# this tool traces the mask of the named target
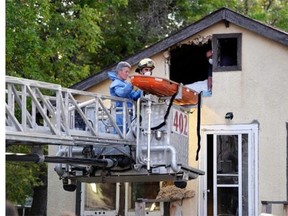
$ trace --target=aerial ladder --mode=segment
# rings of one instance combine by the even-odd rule
[[[145,95],[133,103],[133,108],[126,105],[130,100],[74,89],[64,88],[60,85],[14,77],[6,76],[5,103],[6,146],[15,145],[26,145],[31,146],[31,153],[27,154],[6,152],[6,161],[19,161],[55,163],[55,171],[63,182],[63,188],[68,191],[75,191],[77,181],[99,183],[164,181],[174,181],[176,186],[185,187],[188,181],[196,178],[200,175],[204,175],[204,171],[188,166],[189,156],[188,134],[189,124],[189,110],[182,106],[173,104],[170,97],[161,97],[150,94]],[[56,155],[44,155],[44,148],[48,145],[57,148]],[[124,120],[122,125],[117,124],[116,119],[117,114]],[[123,102],[123,107],[119,108],[115,105],[117,101]]]

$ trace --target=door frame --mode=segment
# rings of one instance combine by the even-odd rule
[[[223,125],[201,125],[201,135],[202,139],[201,146],[201,150],[199,162],[199,168],[207,173],[207,134],[214,135],[212,134],[221,135],[235,135],[244,133],[248,134],[248,152],[251,152],[248,157],[249,162],[248,166],[250,171],[252,175],[249,175],[249,189],[253,187],[253,190],[249,190],[249,212],[252,212],[252,215],[258,215],[258,206],[259,182],[258,177],[259,173],[258,168],[259,155],[258,151],[259,147],[259,126],[257,123],[247,124]],[[198,200],[199,208],[198,215],[207,216],[207,175],[200,178],[199,185],[199,193]],[[252,160],[255,163],[251,163]]]

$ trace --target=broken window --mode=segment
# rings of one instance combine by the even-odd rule
[[[213,52],[213,70],[214,72],[223,71],[232,71],[241,70],[241,52],[242,34],[216,34],[214,35],[213,36],[212,42]]]
[[[199,36],[190,41],[185,44],[181,44],[171,48],[169,57],[170,69],[170,79],[176,82],[181,83],[194,90],[199,93],[202,92],[204,96],[210,96],[212,92],[212,72],[225,71],[239,71],[242,67],[241,51],[242,41],[242,34],[238,33],[231,34],[216,34],[204,37],[203,36]],[[212,49],[213,53],[213,58],[211,59],[207,58],[207,51]],[[212,63],[213,67],[210,67]]]
[[[170,53],[170,79],[176,82],[181,83],[194,90],[199,93],[200,92],[206,93],[212,90],[212,83],[209,87],[209,82],[212,82],[212,69],[209,59],[206,55],[207,51],[212,50],[211,40],[212,36],[203,37],[199,36],[186,44],[182,44],[171,48]],[[210,78],[208,83],[208,77]]]

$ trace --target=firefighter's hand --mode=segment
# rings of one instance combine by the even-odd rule
[[[133,86],[133,90],[136,91],[140,89],[136,86]]]

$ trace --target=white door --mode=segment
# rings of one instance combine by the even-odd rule
[[[201,169],[206,171],[205,177],[201,178],[200,189],[203,195],[199,196],[200,206],[200,215],[207,216],[231,216],[249,216],[258,215],[257,205],[258,201],[257,163],[258,163],[258,124],[252,124],[250,125],[232,125],[202,126],[202,152],[200,162]]]

